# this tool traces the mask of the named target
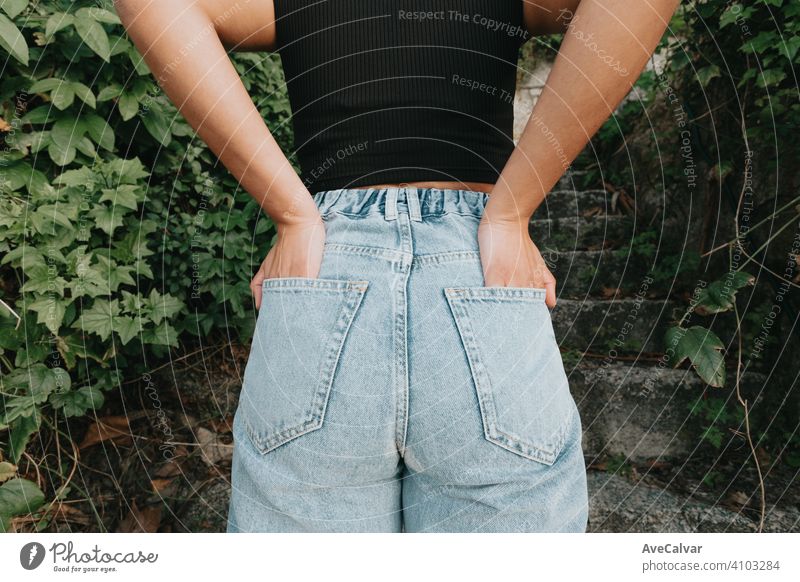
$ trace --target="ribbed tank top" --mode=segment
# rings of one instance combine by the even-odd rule
[[[523,24],[523,0],[274,0],[277,49],[283,66],[291,109],[295,151],[305,186],[312,192],[377,184],[440,180],[494,183],[513,149],[513,106],[519,48],[528,37]]]

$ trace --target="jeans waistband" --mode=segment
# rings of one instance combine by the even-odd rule
[[[422,221],[425,217],[438,216],[451,213],[481,217],[489,197],[489,193],[462,189],[450,189],[426,187],[405,186],[401,187],[366,188],[347,188],[317,192],[312,196],[322,216],[332,213],[342,214],[354,217],[364,217],[377,214],[384,216],[386,220],[395,220],[400,212],[407,212],[411,220]]]

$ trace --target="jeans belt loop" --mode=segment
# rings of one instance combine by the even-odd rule
[[[411,186],[406,189],[407,199],[409,210],[410,219],[418,222],[422,222],[421,212],[418,188]]]
[[[389,221],[397,219],[398,212],[397,211],[398,188],[393,188],[391,187],[386,189],[385,212],[385,219]]]

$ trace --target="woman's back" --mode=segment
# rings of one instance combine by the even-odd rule
[[[424,0],[274,0],[277,44],[285,72],[292,110],[296,149],[304,183],[311,192],[372,184],[430,180],[468,181],[494,183],[512,151],[513,106],[518,49],[526,39],[522,0],[446,0],[432,4]]]

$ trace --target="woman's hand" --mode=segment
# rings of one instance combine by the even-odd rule
[[[483,267],[485,286],[534,287],[546,289],[545,303],[552,309],[556,305],[556,280],[548,268],[539,250],[530,237],[528,230],[528,221],[491,219],[490,214],[484,213],[478,228],[478,238],[481,262]]]
[[[256,308],[260,309],[262,294],[262,283],[264,279],[270,278],[293,277],[309,277],[314,278],[318,276],[322,260],[325,241],[325,226],[322,217],[318,215],[309,221],[296,221],[289,224],[278,223],[277,228],[278,238],[276,243],[270,250],[250,284],[251,290],[254,296]]]

